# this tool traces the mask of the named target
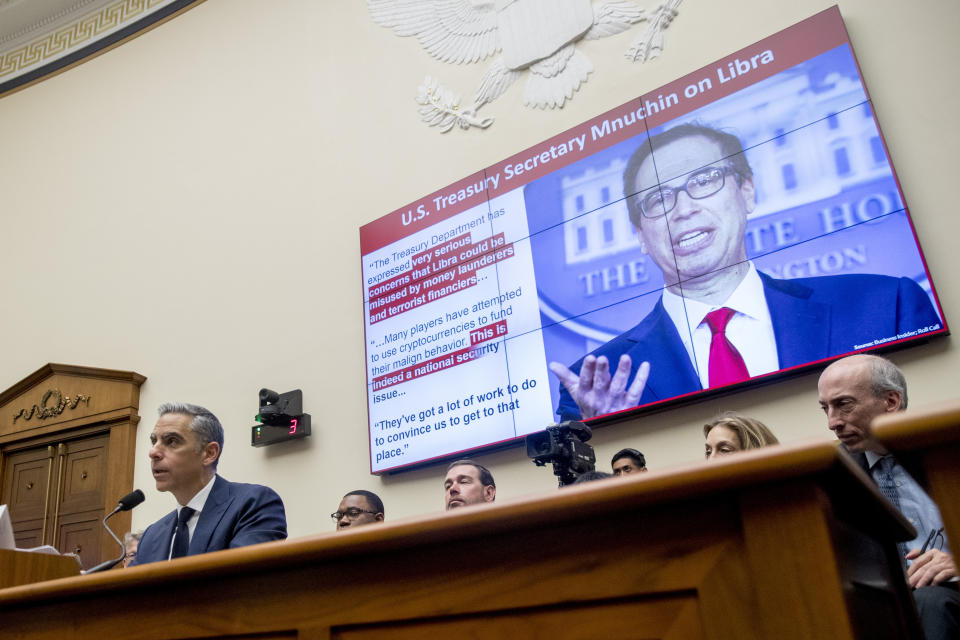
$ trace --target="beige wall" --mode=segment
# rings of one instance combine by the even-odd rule
[[[487,65],[454,66],[435,62],[416,43],[373,24],[362,1],[208,0],[177,19],[72,70],[0,100],[0,260],[0,390],[50,361],[135,370],[149,377],[142,390],[136,485],[147,490],[148,501],[134,512],[134,526],[143,527],[173,507],[172,497],[154,492],[147,462],[148,436],[160,401],[185,400],[206,405],[220,416],[229,431],[220,473],[231,479],[271,484],[285,498],[292,537],[331,530],[328,516],[344,491],[364,486],[384,496],[389,518],[414,516],[442,508],[439,466],[379,479],[368,474],[358,227],[412,200],[831,6],[824,1],[686,0],[667,36],[666,52],[652,64],[631,64],[622,55],[635,31],[579,45],[597,69],[565,109],[543,112],[521,106],[522,83],[484,110],[499,118],[490,130],[440,134],[419,123],[412,97],[426,73],[470,96]],[[960,322],[960,280],[956,275],[957,93],[954,65],[960,57],[960,3],[930,0],[907,4],[888,0],[843,0],[840,5],[949,321]],[[653,468],[698,461],[702,454],[701,423],[719,409],[744,409],[771,425],[784,441],[829,437],[817,407],[814,374],[597,430],[594,441],[602,469],[622,445],[642,448]],[[247,444],[260,386],[283,390],[302,387],[315,434],[307,441],[254,450]],[[914,406],[952,397],[959,359],[949,338],[893,355],[908,373]],[[501,499],[554,490],[554,477],[515,448],[482,457],[496,474]]]

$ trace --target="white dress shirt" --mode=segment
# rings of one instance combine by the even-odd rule
[[[709,355],[712,333],[704,317],[710,312],[725,306],[736,311],[726,326],[725,335],[741,355],[751,377],[773,372],[779,370],[779,364],[775,336],[762,282],[754,265],[751,260],[746,276],[725,302],[718,305],[710,305],[674,294],[667,289],[663,290],[663,304],[669,316],[675,325],[704,389],[709,387]]]
[[[198,522],[200,514],[211,491],[217,476],[214,474],[213,478],[191,499],[187,505],[180,505],[178,502],[177,509],[178,518],[181,510],[184,506],[194,509],[194,512],[187,522],[187,526],[189,534],[188,544],[192,538]],[[170,548],[168,554],[168,559],[172,558],[173,545],[175,536],[171,536]]]

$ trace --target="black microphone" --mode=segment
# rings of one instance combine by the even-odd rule
[[[130,510],[145,501],[145,495],[141,490],[137,489],[121,498],[118,503],[118,506],[113,513],[117,511],[125,511]]]
[[[102,522],[104,527],[107,531],[121,547],[122,552],[119,558],[105,561],[87,570],[81,571],[81,575],[85,575],[110,569],[122,562],[126,554],[126,550],[123,543],[112,531],[106,524],[106,520],[119,511],[128,511],[145,501],[145,495],[141,490],[137,489],[121,498],[118,502],[117,507],[106,516]]]

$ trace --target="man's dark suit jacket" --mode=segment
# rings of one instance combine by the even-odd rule
[[[190,541],[188,556],[219,550],[250,545],[262,542],[286,539],[287,533],[284,506],[279,496],[271,489],[258,485],[229,482],[218,475],[202,510]],[[175,510],[147,528],[140,541],[136,557],[131,565],[167,560],[169,555],[171,541],[177,522],[177,511]]]
[[[911,279],[874,275],[843,275],[787,280],[779,280],[760,273],[775,335],[780,369],[785,369],[853,351],[860,345],[941,324],[926,292]],[[661,298],[651,312],[637,325],[594,351],[593,356],[605,355],[614,369],[623,353],[632,358],[631,382],[641,362],[651,362],[650,376],[638,405],[646,404],[701,390],[702,386],[676,328],[665,309]],[[561,384],[558,412],[562,420],[581,420],[579,408]],[[570,368],[579,374],[583,359]]]

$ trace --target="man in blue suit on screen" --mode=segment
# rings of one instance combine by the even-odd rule
[[[745,238],[747,218],[756,205],[753,174],[737,137],[705,126],[683,124],[652,137],[633,154],[624,172],[624,191],[630,216],[643,249],[664,273],[664,290],[655,308],[638,324],[569,367],[552,361],[549,368],[561,379],[559,413],[562,421],[589,418],[713,387],[735,384],[746,379],[855,350],[877,339],[891,338],[908,331],[939,328],[940,320],[925,292],[912,279],[873,275],[845,275],[779,280],[760,273],[747,257]]]
[[[171,492],[177,500],[177,509],[145,529],[132,565],[142,564],[287,538],[284,506],[279,496],[272,490],[264,486],[230,482],[215,474],[225,435],[220,421],[204,407],[183,403],[165,403],[158,408],[159,418],[150,436],[151,444],[149,455],[157,490]]]

